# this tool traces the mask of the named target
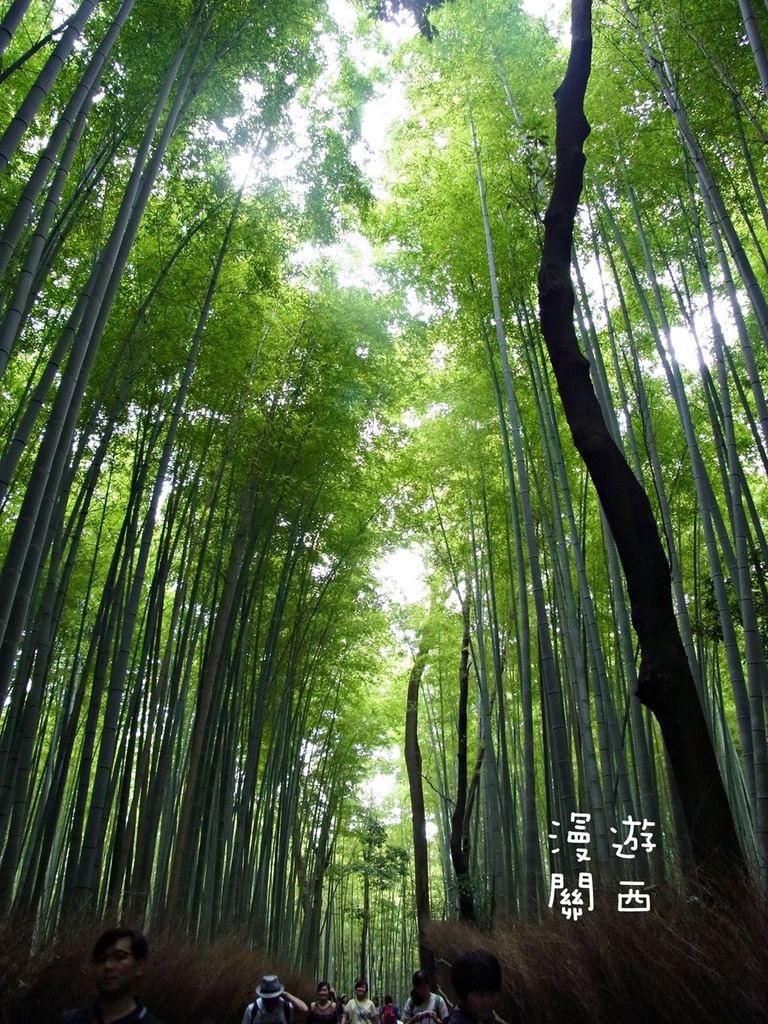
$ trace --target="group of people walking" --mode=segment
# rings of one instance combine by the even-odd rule
[[[419,970],[413,976],[413,987],[401,1013],[391,994],[386,996],[382,1008],[369,998],[367,982],[361,978],[356,980],[352,999],[337,998],[328,981],[318,983],[316,998],[310,1005],[286,990],[275,974],[265,976],[255,990],[255,999],[245,1009],[241,1024],[293,1024],[294,1013],[301,1014],[307,1024],[456,1024],[492,1024],[502,981],[499,961],[487,951],[477,950],[458,956],[451,967],[451,981],[458,998],[457,1004],[451,1009],[444,998],[431,990],[431,979],[425,971]],[[92,957],[97,997],[93,1003],[76,1010],[65,1011],[60,1024],[162,1024],[141,1002],[137,993],[148,952],[147,939],[133,929],[117,928],[103,933],[94,946]]]
[[[451,967],[451,981],[458,998],[457,1004],[451,1009],[442,995],[432,992],[430,976],[423,970],[415,971],[412,981],[413,986],[401,1013],[391,994],[385,996],[382,1008],[369,998],[367,982],[362,978],[356,979],[353,998],[338,997],[325,979],[317,984],[317,997],[308,1007],[304,1002],[285,990],[276,975],[265,976],[255,992],[257,999],[247,1007],[241,1024],[291,1024],[294,1009],[306,1014],[306,1024],[423,1024],[491,1024],[501,988],[502,979],[500,964],[496,957],[483,949],[460,955]]]
[[[309,1006],[285,989],[275,975],[265,976],[255,991],[257,999],[246,1008],[242,1024],[291,1024],[294,1010],[306,1014],[306,1024],[417,1024],[423,1020],[439,1024],[449,1017],[449,1007],[442,997],[431,992],[430,979],[426,971],[417,971],[413,977],[413,988],[400,1017],[400,1009],[391,995],[386,995],[382,1007],[369,997],[367,982],[360,977],[355,983],[353,996],[347,1000],[345,996],[337,997],[329,982],[324,980],[318,983],[316,998]]]

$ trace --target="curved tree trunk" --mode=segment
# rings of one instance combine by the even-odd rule
[[[572,0],[572,49],[565,78],[556,93],[556,172],[552,198],[546,213],[543,253],[539,274],[539,301],[541,325],[571,433],[596,488],[619,551],[630,600],[633,625],[642,651],[637,696],[653,711],[660,725],[684,810],[695,861],[701,878],[712,880],[722,872],[738,870],[743,861],[723,783],[677,625],[671,597],[669,568],[648,498],[611,437],[592,386],[589,364],[579,349],[573,322],[574,296],[570,275],[574,223],[582,190],[585,159],[582,147],[590,131],[582,106],[591,67],[591,0]]]

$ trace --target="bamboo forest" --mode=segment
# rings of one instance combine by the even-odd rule
[[[760,907],[768,885],[768,201],[768,0],[3,0],[0,20],[0,923],[23,931],[37,956],[74,922],[124,923],[201,948],[225,941],[261,951],[283,970],[351,992],[355,976],[404,999],[415,967],[439,973],[464,940],[437,940],[436,925],[466,927],[475,948],[507,928],[552,929],[562,952],[598,919],[639,935],[662,924],[662,906],[704,909],[742,887]],[[611,1019],[538,1013],[531,1002],[521,1021]]]

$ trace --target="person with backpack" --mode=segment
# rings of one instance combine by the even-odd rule
[[[394,1002],[392,995],[385,995],[381,1020],[381,1024],[398,1024],[399,1016],[399,1008]]]
[[[420,1021],[428,1021],[432,1024],[440,1024],[449,1014],[449,1007],[442,997],[431,992],[429,975],[426,971],[418,970],[413,975],[413,987],[410,995],[405,1004],[403,1012],[403,1024],[416,1024]]]
[[[261,984],[255,990],[256,1000],[247,1007],[243,1017],[242,1024],[292,1024],[294,1010],[304,1014],[308,1014],[308,1007],[304,1002],[286,991],[276,975],[268,975],[263,977]]]

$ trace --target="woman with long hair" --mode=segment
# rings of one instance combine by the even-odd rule
[[[413,987],[403,1009],[403,1024],[416,1024],[420,1021],[427,1021],[433,1024],[438,1024],[448,1017],[450,1011],[444,999],[439,995],[432,993],[430,986],[430,978],[428,972],[421,970],[417,970],[412,977]]]
[[[306,1024],[338,1024],[340,1015],[338,1006],[333,992],[328,981],[324,980],[317,984],[317,999],[312,1002],[306,1020]]]

